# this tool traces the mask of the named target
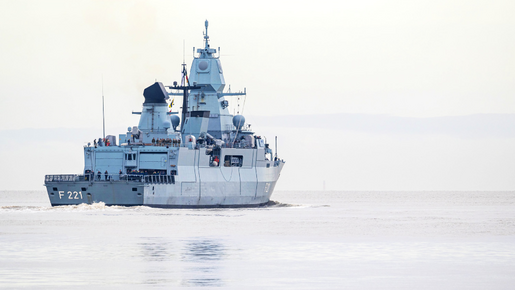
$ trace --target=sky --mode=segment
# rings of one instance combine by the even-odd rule
[[[117,135],[138,123],[138,116],[130,113],[141,109],[143,90],[157,80],[167,85],[179,80],[182,61],[191,64],[193,47],[202,47],[204,20],[209,20],[210,47],[219,48],[226,82],[232,91],[247,90],[247,97],[240,101],[241,111],[258,135],[267,136],[274,148],[273,138],[278,135],[278,154],[287,161],[277,186],[278,190],[337,190],[515,190],[515,32],[515,2],[511,1],[273,1],[248,2],[232,1],[0,1],[0,147],[2,190],[42,189],[44,173],[80,173],[83,169],[82,145],[102,135],[102,93],[105,98],[107,134]],[[230,108],[236,111],[238,100],[229,98]]]

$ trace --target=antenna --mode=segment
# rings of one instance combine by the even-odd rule
[[[277,161],[278,160],[277,145],[277,136],[275,136],[275,156],[274,161]]]
[[[206,20],[205,23],[205,27],[206,29],[204,37],[205,41],[205,49],[208,49],[209,48],[208,39],[209,39],[208,32],[208,20]]]
[[[105,118],[104,101],[104,94],[103,77],[103,73],[102,75],[102,107],[103,123],[103,138],[105,141]]]

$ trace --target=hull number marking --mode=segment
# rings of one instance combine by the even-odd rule
[[[59,197],[61,200],[64,196],[65,200],[67,196],[67,199],[81,199],[83,198],[82,193],[81,191],[68,191],[65,195],[65,191],[59,191]]]

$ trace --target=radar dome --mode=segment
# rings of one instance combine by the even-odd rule
[[[180,121],[180,117],[177,115],[171,115],[170,117],[173,128],[175,130],[178,125],[179,125]]]
[[[243,127],[245,123],[245,119],[244,116],[240,115],[235,115],[233,118],[233,125],[239,130]]]

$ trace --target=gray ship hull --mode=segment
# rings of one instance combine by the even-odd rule
[[[183,181],[177,176],[157,176],[153,178],[138,177],[115,180],[85,180],[84,176],[68,175],[48,175],[45,183],[50,201],[52,206],[90,204],[103,202],[107,205],[134,206],[143,206],[171,208],[199,208],[222,207],[249,207],[265,205],[269,202],[281,170],[284,165],[284,162],[275,162],[274,166],[260,170],[256,168],[249,169],[255,173],[255,179],[249,181],[244,179],[245,169],[234,168],[231,173],[236,173],[229,181],[219,178],[221,174],[219,168],[210,168],[198,171],[198,180],[208,180],[199,182]]]

